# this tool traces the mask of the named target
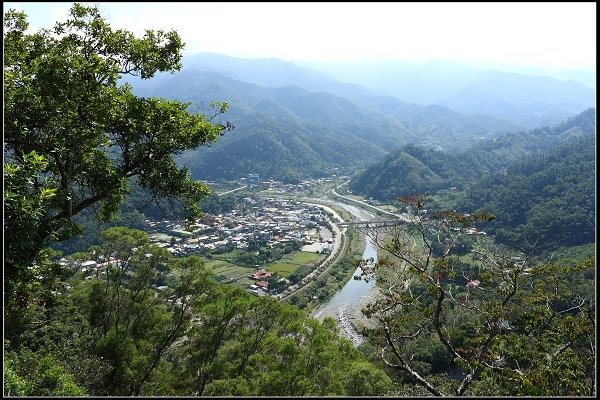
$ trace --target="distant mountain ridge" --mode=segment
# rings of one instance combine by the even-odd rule
[[[414,103],[405,102],[393,97],[377,96],[361,96],[354,101],[368,109],[375,110],[391,118],[406,122],[408,128],[421,139],[415,144],[423,144],[453,153],[457,152],[476,141],[498,136],[507,132],[516,132],[524,128],[500,118],[483,115],[475,115],[463,114],[440,105],[429,105],[425,106]],[[443,130],[444,140],[439,140]]]
[[[479,113],[506,119],[526,128],[532,128],[556,123],[595,105],[595,91],[579,82],[573,81],[564,81],[548,77],[530,77],[519,74],[492,70],[483,72],[472,82],[451,96],[437,103],[457,111],[468,114]]]
[[[479,70],[452,62],[437,60],[431,60],[424,63],[419,63],[404,61],[365,61],[353,63],[313,63],[313,68],[325,71],[343,81],[354,82],[371,89],[379,95],[395,97],[403,101],[425,105],[432,104],[453,94],[471,82],[478,75]]]
[[[404,61],[364,62],[349,64],[308,64],[343,80],[360,84],[382,95],[392,96],[402,100],[424,105],[431,104],[439,104],[465,114],[482,114],[509,120],[515,124],[529,129],[557,123],[590,107],[595,107],[595,75],[593,71],[565,71],[561,73],[545,73],[532,69],[527,73],[506,72],[491,69],[480,70],[452,62],[440,60],[431,60],[424,63],[417,63]]]
[[[461,147],[483,137],[496,136],[504,132],[519,130],[515,125],[488,117],[467,117],[439,106],[423,106],[401,102],[397,104],[401,111],[379,107],[387,100],[368,96],[356,101],[323,92],[311,92],[295,86],[265,87],[233,79],[222,74],[188,68],[174,75],[164,76],[152,87],[146,86],[139,89],[141,95],[163,97],[192,102],[192,110],[206,111],[207,106],[212,100],[227,101],[230,105],[230,110],[225,117],[236,125],[235,131],[224,136],[218,144],[183,155],[180,160],[189,167],[194,177],[199,179],[238,178],[250,173],[259,173],[272,178],[314,176],[343,171],[350,173],[364,164],[380,158],[392,149],[408,143],[429,144],[456,151]],[[227,160],[226,165],[218,165],[220,160]]]
[[[309,68],[301,66],[275,58],[251,59],[244,59],[212,53],[202,53],[184,57],[182,61],[185,69],[194,69],[204,71],[217,72],[231,78],[265,87],[297,86],[309,91],[328,92],[339,96],[350,97],[370,94],[370,91],[357,84],[338,81],[334,76]]]
[[[392,96],[402,101],[424,105],[439,104],[462,114],[475,115],[484,115],[509,121],[517,126],[528,129],[557,123],[590,107],[595,107],[595,90],[589,86],[591,80],[595,81],[592,73],[580,71],[567,71],[555,74],[571,80],[562,80],[549,76],[525,74],[495,70],[480,70],[449,61],[433,60],[420,64],[399,61],[391,62],[366,62],[341,64],[333,67],[327,64],[316,64],[316,69],[321,65],[328,73],[275,58],[245,59],[210,53],[201,53],[183,57],[183,70],[193,69],[210,72],[217,72],[231,78],[265,87],[297,86],[312,92],[326,92],[356,100],[371,96]],[[578,77],[587,84],[572,80]]]

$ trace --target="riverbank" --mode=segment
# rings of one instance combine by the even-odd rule
[[[361,312],[365,307],[381,298],[381,295],[377,286],[373,286],[353,301],[337,308],[329,307],[322,308],[313,314],[314,319],[322,320],[327,317],[331,317],[336,321],[341,335],[353,341],[355,346],[359,346],[364,341],[364,337],[359,333],[363,328],[372,329],[378,327],[378,321],[372,318],[368,318]]]
[[[364,328],[373,329],[378,326],[378,321],[373,318],[367,318],[362,312],[368,305],[384,297],[380,294],[378,286],[373,286],[362,296],[354,303],[350,304],[348,308],[348,318],[357,331],[361,331]]]

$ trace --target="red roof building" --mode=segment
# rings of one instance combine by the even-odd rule
[[[264,280],[268,278],[273,274],[263,269],[261,269],[250,275],[250,278],[256,280]]]

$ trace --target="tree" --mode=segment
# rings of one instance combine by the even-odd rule
[[[86,396],[86,391],[75,382],[72,375],[65,371],[63,367],[57,363],[55,358],[49,355],[45,355],[38,358],[37,355],[30,352],[24,352],[18,356],[13,353],[8,354],[4,367],[5,389],[4,395],[10,396]],[[14,370],[18,370],[22,375],[18,375]]]
[[[15,315],[10,315],[13,310],[26,308],[33,293],[43,294],[53,290],[53,266],[47,262],[49,255],[49,249],[40,250],[27,256],[29,262],[18,269],[14,269],[12,274],[6,274],[7,265],[18,264],[17,260],[30,251],[35,245],[34,233],[37,229],[36,220],[42,217],[56,193],[56,189],[49,186],[47,178],[41,176],[48,164],[45,157],[33,151],[24,155],[20,164],[4,164],[4,205],[5,245],[4,252],[5,274],[5,297],[11,306],[5,308],[9,320],[15,324],[19,322]],[[34,277],[43,277],[49,279],[34,279]]]
[[[192,316],[192,300],[197,304],[211,297],[206,295],[217,283],[211,278],[212,274],[203,268],[203,261],[196,256],[174,259],[168,252],[149,242],[146,233],[128,228],[116,227],[103,231],[100,245],[90,247],[90,253],[74,255],[74,259],[95,259],[98,263],[97,270],[85,279],[79,274],[71,278],[56,298],[57,305],[50,308],[37,310],[27,330],[15,332],[15,327],[8,331],[6,346],[15,362],[4,372],[8,379],[6,389],[19,393],[24,392],[30,395],[40,395],[46,393],[65,393],[72,385],[58,386],[72,379],[90,395],[139,395],[148,390],[153,394],[166,393],[159,381],[173,373],[173,369],[165,354],[189,329]],[[169,288],[157,288],[159,280],[172,270],[178,275]],[[38,365],[50,368],[46,376]],[[58,382],[47,379],[51,375],[60,377]],[[33,315],[35,307],[27,307],[27,311]],[[37,359],[50,361],[40,364]],[[56,367],[48,366],[51,360]]]
[[[112,29],[96,8],[75,3],[72,7],[67,21],[32,34],[26,33],[28,26],[25,14],[10,10],[4,14],[4,138],[5,176],[9,190],[5,192],[5,278],[15,280],[32,279],[23,275],[36,261],[49,238],[61,241],[79,231],[72,218],[83,210],[96,207],[96,216],[103,221],[113,218],[129,189],[129,180],[135,178],[141,187],[151,190],[154,198],[165,197],[176,199],[185,205],[190,217],[200,213],[197,204],[210,190],[202,183],[191,180],[187,170],[176,165],[173,156],[215,141],[233,126],[212,121],[227,110],[227,103],[214,103],[214,115],[191,114],[188,109],[189,104],[155,98],[134,97],[130,84],[118,85],[117,81],[124,74],[136,75],[144,79],[152,78],[156,72],[179,70],[183,43],[175,30],[170,32],[147,30],[143,38],[137,38],[129,31]],[[31,204],[19,203],[22,197],[31,199]]]
[[[460,214],[453,211],[426,213],[426,197],[408,196],[397,199],[411,210],[409,222],[386,231],[381,230],[366,232],[390,256],[381,259],[375,269],[377,281],[381,288],[382,299],[368,306],[364,313],[380,321],[380,327],[372,331],[373,339],[381,349],[381,358],[391,370],[395,370],[401,380],[419,384],[433,395],[540,395],[544,396],[571,395],[595,395],[595,306],[593,284],[585,274],[594,268],[593,260],[573,266],[557,266],[546,260],[535,259],[534,253],[523,254],[497,245],[483,236],[472,235],[471,251],[465,256],[462,248],[456,246],[476,222],[493,218],[483,214]],[[435,375],[437,371],[452,372],[451,378],[442,383]],[[422,344],[428,341],[438,343],[428,351]],[[373,271],[364,269],[369,276]]]
[[[149,241],[145,232],[116,226],[103,232],[99,246],[92,246],[87,254],[76,254],[71,257],[74,265],[79,261],[92,259],[97,262],[96,271],[79,272],[72,276],[56,298],[57,306],[39,310],[32,325],[23,334],[10,333],[6,342],[5,393],[29,395],[53,394],[64,395],[83,393],[93,396],[113,396],[266,395],[383,395],[392,383],[384,373],[368,363],[350,341],[339,336],[335,323],[331,318],[322,323],[310,318],[301,309],[279,302],[274,297],[256,297],[239,288],[217,283],[200,258],[195,256],[176,258]],[[176,276],[168,288],[158,287],[161,277]],[[33,314],[33,306],[25,309]]]
[[[286,280],[282,277],[276,272],[267,279],[269,291],[275,294],[279,293],[285,289],[287,285]]]
[[[342,395],[383,395],[391,385],[391,381],[383,372],[367,362],[349,340],[339,336],[335,323],[331,318],[322,323],[308,317],[296,307],[282,303],[271,297],[258,297],[250,295],[241,289],[225,285],[217,285],[201,302],[195,305],[195,323],[188,331],[184,340],[169,356],[180,365],[178,380],[174,383],[177,395],[220,396],[230,395],[263,396]],[[374,379],[378,380],[362,387],[356,383],[359,374],[364,379]]]
[[[220,357],[222,349],[235,334],[241,330],[248,323],[243,316],[252,304],[252,300],[239,288],[231,288],[224,286],[218,286],[210,296],[212,300],[195,305],[199,312],[199,323],[190,330],[189,336],[193,345],[188,349],[189,359],[189,366],[195,370],[196,381],[192,383],[195,395],[202,396],[207,383],[225,373],[228,369],[223,364],[232,359]]]
[[[391,381],[384,371],[375,367],[371,363],[364,361],[358,361],[351,364],[349,371],[347,373],[345,385],[348,396],[366,396],[385,395],[391,388]]]
[[[91,283],[88,298],[90,321],[96,333],[98,354],[111,362],[113,369],[108,379],[111,393],[126,395],[139,395],[144,385],[151,380],[153,373],[172,344],[186,333],[192,314],[192,301],[198,302],[206,297],[206,293],[215,283],[208,279],[209,273],[204,269],[202,260],[195,256],[183,258],[174,262],[168,252],[148,242],[147,235],[140,231],[120,227],[107,229],[102,235],[102,246],[95,249],[95,255],[100,260],[115,259],[106,263],[106,274]],[[180,279],[173,288],[157,291],[157,281],[168,273],[172,266],[177,271]]]

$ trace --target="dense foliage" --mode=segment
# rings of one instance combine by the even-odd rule
[[[575,245],[593,242],[595,233],[595,136],[595,109],[591,109],[556,126],[504,136],[477,144],[455,155],[417,146],[406,146],[355,177],[349,186],[355,191],[380,200],[389,200],[398,194],[425,193],[436,194],[435,198],[437,206],[464,212],[481,210],[498,216],[496,222],[481,226],[489,233],[494,233],[501,242],[531,249],[535,242],[553,241],[555,247],[560,244]]]
[[[357,193],[383,201],[393,201],[397,195],[403,194],[428,192],[432,194],[442,189],[456,188],[461,189],[467,184],[477,181],[486,175],[505,170],[512,164],[522,162],[524,157],[531,155],[541,155],[565,141],[584,135],[593,135],[595,131],[595,109],[591,108],[555,126],[534,129],[530,131],[506,134],[479,142],[463,149],[457,154],[437,150],[429,146],[407,145],[390,154],[380,161],[371,165],[352,179],[349,187]]]
[[[52,307],[28,307],[29,322],[26,327],[10,323],[5,326],[6,349],[5,394],[20,395],[127,395],[170,396],[212,395],[287,396],[330,395],[384,395],[391,386],[391,381],[384,373],[365,360],[349,341],[340,337],[332,319],[321,322],[308,318],[299,308],[278,302],[273,298],[253,296],[241,289],[217,283],[197,256],[173,259],[167,251],[149,243],[146,233],[128,228],[114,227],[103,232],[100,245],[92,247],[89,253],[72,255],[69,265],[74,274],[63,286]],[[82,260],[95,259],[99,265],[89,272],[79,272]],[[168,287],[158,287],[162,277],[175,274]]]
[[[6,174],[5,258],[4,265],[5,277],[12,281],[24,281],[32,278],[29,268],[36,260],[49,239],[63,240],[80,231],[72,217],[96,205],[95,213],[103,222],[112,218],[129,190],[128,179],[137,176],[139,184],[158,196],[177,197],[193,215],[198,212],[197,201],[209,192],[206,186],[189,178],[187,171],[174,164],[172,156],[217,140],[229,126],[214,123],[205,115],[188,113],[187,104],[158,98],[142,98],[134,96],[129,85],[117,86],[117,80],[123,74],[139,75],[143,79],[152,78],[157,71],[174,71],[180,68],[182,41],[176,32],[147,31],[141,39],[124,30],[113,30],[102,17],[97,8],[75,4],[70,11],[70,20],[56,24],[52,30],[43,29],[34,33],[27,33],[28,24],[25,14],[9,10],[4,17],[4,154]],[[227,104],[217,104],[216,115],[226,111]]]
[[[366,314],[377,318],[381,327],[371,331],[373,344],[379,348],[382,361],[393,371],[399,381],[408,384],[416,383],[433,395],[510,396],[593,396],[595,392],[595,265],[593,259],[573,264],[565,263],[536,262],[533,253],[520,253],[494,244],[484,236],[469,234],[467,230],[479,221],[490,220],[490,216],[480,213],[467,216],[454,212],[432,212],[424,197],[411,196],[399,199],[411,209],[412,222],[389,230],[370,232],[375,242],[390,255],[380,260],[375,269],[378,284],[381,288],[381,299],[368,307]],[[461,237],[470,237],[467,252],[462,251]]]
[[[509,166],[505,172],[500,172],[487,177],[468,187],[460,204],[455,204],[457,210],[482,209],[498,216],[498,220],[485,228],[490,233],[494,233],[499,241],[530,250],[537,243],[544,243],[554,248],[561,246],[572,246],[595,242],[595,136],[589,135],[573,139],[544,154],[531,156]]]
[[[152,77],[156,72],[178,70],[182,44],[176,32],[147,31],[142,40],[123,30],[113,31],[95,8],[74,4],[67,22],[57,24],[54,30],[27,34],[26,15],[12,11],[5,13],[5,223],[4,394],[21,396],[196,395],[382,395],[390,388],[391,379],[366,361],[350,342],[340,337],[332,320],[323,323],[307,318],[300,309],[218,284],[197,257],[173,259],[168,251],[149,243],[146,233],[128,228],[113,227],[103,231],[98,242],[87,251],[71,254],[65,267],[51,261],[56,254],[48,248],[49,239],[61,241],[82,231],[73,218],[86,212],[80,222],[89,230],[99,230],[88,224],[93,214],[101,221],[111,220],[130,191],[131,178],[154,197],[178,199],[196,215],[199,200],[209,192],[206,186],[189,178],[187,171],[175,165],[172,156],[216,140],[229,126],[213,123],[207,116],[188,114],[186,103],[133,96],[130,86],[115,84],[121,74],[139,74],[143,79]],[[133,196],[121,216],[134,215],[133,222],[144,225]],[[91,271],[82,267],[83,261],[92,259],[97,263]],[[218,103],[213,117],[227,110],[226,104]],[[212,200],[207,207],[227,207],[221,202]],[[373,383],[358,386],[355,382],[366,378]]]
[[[292,305],[219,283],[198,256],[176,257],[150,241],[144,230],[147,216],[162,217],[166,208],[193,217],[200,213],[199,205],[216,214],[232,208],[232,198],[215,196],[175,162],[194,160],[196,148],[216,141],[231,125],[212,122],[227,109],[227,103],[213,103],[213,115],[190,114],[187,102],[134,96],[130,85],[116,85],[123,73],[151,79],[157,72],[179,70],[182,44],[176,32],[149,31],[140,39],[125,31],[111,29],[96,8],[74,4],[68,21],[30,35],[25,15],[11,10],[5,13],[5,121],[4,208],[5,214],[4,395],[20,396],[369,396],[417,394],[595,396],[595,193],[593,189],[595,113],[593,108],[560,125],[485,141],[456,156],[411,144],[385,159],[385,165],[369,169],[353,184],[384,200],[405,192],[437,191],[436,204],[451,205],[452,211],[433,212],[423,196],[401,197],[412,223],[367,233],[388,255],[364,275],[376,274],[381,297],[364,312],[380,324],[370,332],[370,342],[359,350],[340,335],[333,319],[317,322],[294,304],[308,307],[331,296],[350,277],[363,250],[361,234],[349,227],[342,245],[348,252],[305,290],[290,297]],[[339,167],[358,168],[375,153],[382,154],[410,130],[403,124],[326,93],[309,93],[295,88],[265,89],[212,75],[193,74],[169,83],[178,99],[200,102],[231,87],[243,133],[240,138],[224,138],[228,147],[208,152],[193,163],[194,175],[234,177],[253,172],[298,181],[302,173],[324,176]],[[237,254],[236,263],[262,265],[300,247],[299,241],[272,250],[252,240],[247,254]],[[560,239],[560,261],[536,256],[538,246],[554,238]],[[438,119],[413,110],[429,140],[446,131],[432,128]],[[524,253],[498,244],[472,227],[480,222],[501,241],[528,250]],[[304,278],[311,268],[299,268],[288,279],[294,284]],[[70,255],[59,265],[56,247]],[[189,76],[205,80],[189,86]],[[460,120],[451,129],[463,130]],[[78,242],[67,240],[84,233]],[[268,282],[276,287],[278,275]]]

